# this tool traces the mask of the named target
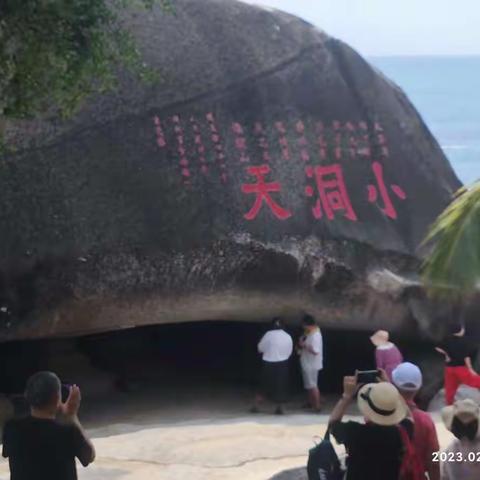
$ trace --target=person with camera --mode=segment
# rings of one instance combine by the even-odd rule
[[[396,388],[391,384],[387,382],[360,384],[356,375],[344,377],[343,388],[343,394],[331,414],[329,421],[329,429],[338,443],[344,444],[348,455],[346,480],[398,480],[400,473],[404,452],[404,446],[401,433],[398,425],[407,417],[408,411],[407,407]],[[351,421],[343,422],[342,419],[357,394],[357,406],[365,418],[365,423]]]
[[[78,418],[78,413],[81,401],[80,389],[74,385],[69,388],[68,398],[62,404],[61,391],[61,384],[59,378],[53,372],[39,372],[29,378],[26,385],[25,398],[30,407],[30,415],[24,418],[14,419],[10,421],[5,425],[3,433],[3,457],[8,458],[11,476],[11,480],[31,480],[35,478],[53,480],[77,480],[75,457],[86,467],[95,460],[95,450],[93,445],[86,435]]]

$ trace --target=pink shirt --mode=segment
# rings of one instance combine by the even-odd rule
[[[401,353],[397,347],[392,343],[387,346],[383,347],[377,347],[375,354],[377,368],[385,370],[390,381],[392,381],[392,372],[399,364],[403,362],[403,357]]]

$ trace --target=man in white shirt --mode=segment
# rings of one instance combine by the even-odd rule
[[[258,352],[262,354],[261,391],[256,394],[254,404],[251,410],[252,413],[258,413],[261,403],[267,398],[276,404],[275,414],[284,414],[283,404],[286,400],[289,378],[289,367],[288,362],[293,350],[293,342],[291,337],[283,328],[282,321],[278,318],[274,318],[270,330],[265,333],[258,345]]]
[[[319,328],[316,324],[314,318],[309,315],[305,315],[303,319],[304,333],[299,342],[300,361],[302,372],[304,387],[308,393],[309,404],[314,411],[320,411],[321,407],[320,393],[318,387],[318,377],[319,371],[323,369],[323,339]]]

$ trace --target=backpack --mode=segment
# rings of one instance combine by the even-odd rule
[[[330,431],[327,429],[324,439],[318,444],[311,449],[309,451],[307,467],[308,480],[343,480],[344,473],[340,466],[340,462],[336,453],[330,440]]]
[[[424,465],[416,451],[413,443],[406,429],[400,425],[399,428],[405,450],[400,470],[400,480],[425,480],[426,477]]]

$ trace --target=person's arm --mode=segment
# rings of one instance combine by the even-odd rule
[[[319,355],[321,350],[320,341],[321,336],[314,334],[308,337],[306,342],[305,343],[305,348],[311,353],[315,355]]]
[[[478,373],[474,370],[471,359],[470,357],[465,357],[465,364],[470,371],[475,374],[477,374]]]
[[[321,357],[323,362],[323,338],[321,334],[320,332],[317,338],[317,355]]]
[[[385,369],[381,368],[378,368],[379,374],[378,378],[379,382],[391,383],[387,373]]]
[[[291,336],[289,334],[289,338],[288,353],[288,357],[289,359],[293,352],[293,340]]]
[[[266,345],[266,333],[261,339],[259,343],[258,344],[257,348],[259,353],[264,353]]]
[[[450,358],[447,352],[443,349],[439,347],[435,347],[435,350],[439,353],[440,353],[445,356],[445,361],[448,363],[450,360]]]
[[[375,351],[375,356],[376,368],[379,370],[385,370],[386,366],[383,353],[380,349],[377,348]]]
[[[75,450],[75,454],[83,466],[86,467],[90,464],[94,462],[96,454],[94,446],[90,439],[88,438],[86,433],[78,418],[76,416],[71,419],[71,423],[74,427],[76,429],[74,442]]]
[[[75,385],[70,388],[70,393],[65,404],[62,404],[60,408],[64,422],[68,425],[72,425],[73,429],[73,444],[74,454],[85,467],[92,463],[95,459],[96,452],[93,444],[86,434],[78,418],[78,413],[81,401],[81,395],[79,387]]]
[[[357,381],[356,377],[344,377],[344,391],[340,400],[339,400],[331,413],[328,424],[328,428],[338,443],[344,444],[348,450],[349,439],[351,436],[354,425],[357,425],[353,422],[342,422],[342,419],[345,414],[348,407],[351,403],[357,389]]]
[[[353,399],[355,395],[357,388],[357,381],[356,376],[345,376],[344,381],[343,394],[341,398],[337,403],[330,415],[329,424],[341,421]]]

